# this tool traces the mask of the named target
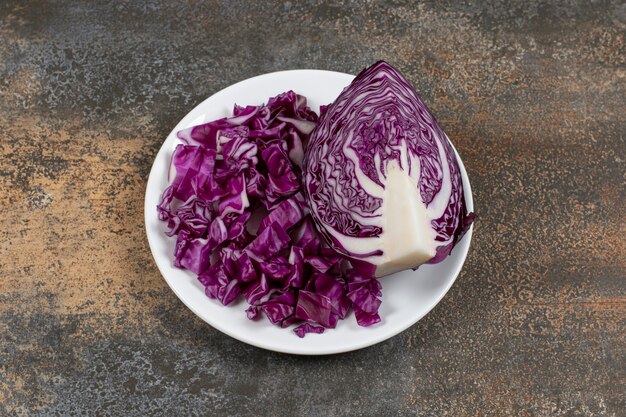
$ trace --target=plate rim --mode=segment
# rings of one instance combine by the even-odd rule
[[[155,253],[155,238],[149,229],[150,213],[157,210],[148,202],[151,189],[150,185],[157,180],[156,163],[161,157],[162,153],[167,152],[166,145],[170,136],[177,133],[181,126],[189,123],[188,119],[216,95],[222,94],[225,90],[234,89],[245,83],[254,82],[262,78],[270,78],[281,74],[306,73],[323,73],[344,78],[349,82],[355,75],[334,71],[314,69],[292,69],[261,74],[242,80],[218,90],[199,103],[186,113],[165,138],[153,160],[146,184],[144,196],[144,226],[152,257],[163,279],[181,302],[201,320],[217,330],[241,342],[267,350],[282,353],[306,356],[329,355],[354,351],[378,344],[395,336],[413,326],[424,317],[443,299],[457,279],[465,263],[471,244],[474,227],[472,223],[462,240],[467,240],[467,247],[462,253],[458,267],[450,274],[451,278],[439,296],[435,298],[423,312],[407,324],[373,339],[366,339],[361,342],[353,343],[348,347],[330,348],[319,351],[305,351],[283,346],[279,346],[249,338],[231,330],[217,321],[209,321],[189,303],[177,288],[171,284]],[[473,211],[473,196],[470,181],[463,162],[454,145],[448,138],[457,158],[462,178],[466,205],[469,212]],[[162,190],[156,192],[161,195]]]

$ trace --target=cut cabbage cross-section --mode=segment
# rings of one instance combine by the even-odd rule
[[[426,105],[405,78],[387,63],[380,61],[359,74],[322,115],[310,137],[304,160],[305,193],[314,219],[321,233],[334,249],[352,259],[355,268],[368,275],[379,277],[427,263],[442,262],[469,227],[474,218],[466,209],[459,166],[449,140]]]

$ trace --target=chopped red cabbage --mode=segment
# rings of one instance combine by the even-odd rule
[[[157,209],[161,220],[167,222],[167,236],[177,236],[173,265],[193,271],[205,288],[206,295],[227,305],[242,296],[251,306],[245,311],[249,319],[258,319],[262,312],[273,324],[283,327],[298,324],[294,331],[300,338],[309,333],[322,333],[325,328],[334,328],[338,320],[346,317],[351,307],[355,310],[358,324],[369,325],[381,320],[376,314],[380,295],[379,282],[353,272],[346,274],[345,259],[323,242],[314,225],[303,192],[301,167],[308,138],[316,125],[318,117],[307,105],[305,98],[290,91],[269,99],[266,106],[235,106],[232,116],[182,130],[177,135],[182,142],[173,153],[170,184],[164,191]]]
[[[293,331],[295,332],[298,337],[302,338],[308,333],[313,333],[320,334],[324,332],[325,328],[320,326],[315,326],[308,323],[304,323],[297,326]]]

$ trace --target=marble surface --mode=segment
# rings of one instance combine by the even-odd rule
[[[5,1],[0,2],[0,415],[33,416],[262,416],[624,416],[626,369],[626,249],[625,244],[626,6],[620,1],[357,2],[339,1],[234,2],[162,1]],[[461,155],[472,182],[478,219],[471,249],[463,272],[445,299],[418,324],[390,340],[360,351],[328,357],[296,357],[252,348],[218,332],[194,316],[167,287],[150,256],[143,225],[143,195],[151,162],[170,129],[198,102],[236,81],[275,70],[313,68],[355,73],[378,59],[386,59],[405,73],[431,107]]]

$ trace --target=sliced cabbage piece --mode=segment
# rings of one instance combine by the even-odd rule
[[[304,158],[304,191],[314,220],[320,232],[333,249],[352,259],[355,267],[364,274],[379,277],[426,263],[438,263],[446,257],[473,221],[474,215],[467,213],[460,170],[457,159],[449,140],[426,105],[406,79],[394,68],[385,62],[379,61],[359,74],[353,81],[323,113],[311,134]]]

